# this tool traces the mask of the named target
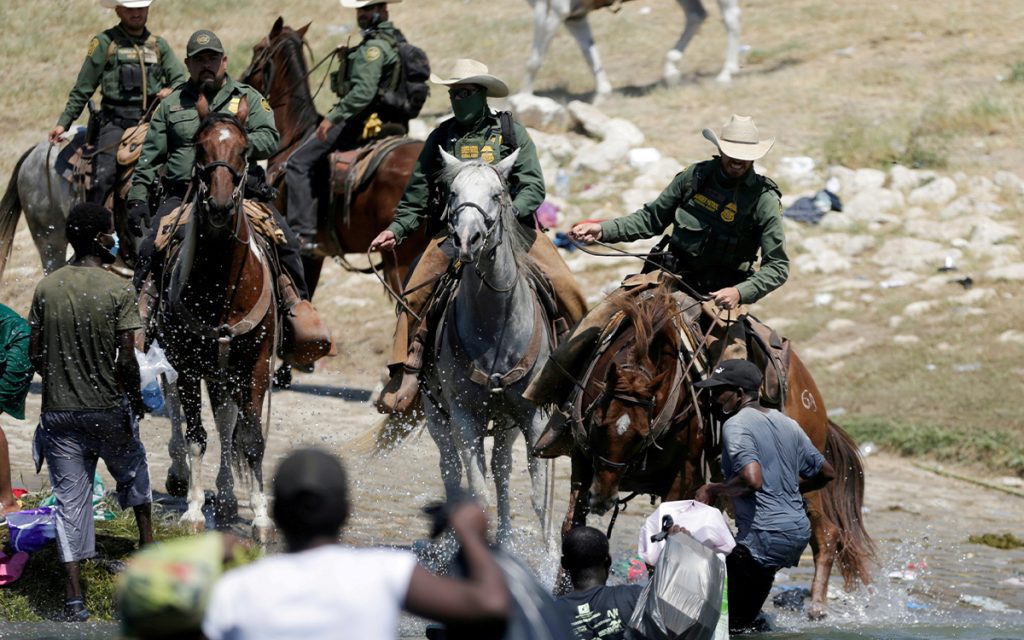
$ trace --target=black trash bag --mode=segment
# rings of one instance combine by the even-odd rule
[[[668,537],[657,563],[653,577],[641,594],[629,624],[630,628],[647,640],[709,640],[713,638],[721,615],[723,587],[726,575],[724,564],[714,550],[704,545],[685,532],[679,532]]]

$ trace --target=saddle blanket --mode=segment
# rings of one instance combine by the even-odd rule
[[[278,225],[270,208],[264,203],[252,200],[244,200],[243,204],[245,213],[256,231],[276,244],[281,246],[287,242],[284,232]],[[188,203],[169,212],[161,218],[155,243],[156,250],[162,251],[169,245],[179,229],[191,219],[194,204]]]

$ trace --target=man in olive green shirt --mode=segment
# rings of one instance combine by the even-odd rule
[[[356,9],[357,20],[364,39],[355,47],[347,50],[341,70],[332,76],[332,87],[339,100],[318,126],[287,160],[286,177],[288,203],[287,214],[289,222],[299,237],[304,250],[313,250],[312,242],[316,234],[319,205],[313,183],[314,168],[333,151],[351,149],[379,134],[382,125],[389,124],[388,131],[405,133],[408,122],[387,122],[388,114],[378,106],[383,87],[390,85],[395,73],[400,73],[397,43],[406,39],[389,19],[388,5],[402,0],[342,0],[343,7]]]
[[[110,211],[95,203],[81,203],[72,208],[66,223],[66,235],[75,252],[73,261],[42,279],[34,292],[29,319],[32,331],[29,352],[32,364],[43,380],[42,411],[32,447],[39,467],[45,458],[56,502],[57,548],[67,573],[64,615],[68,620],[83,621],[89,617],[80,586],[80,561],[96,555],[91,495],[97,461],[102,458],[117,484],[117,497],[122,508],[133,507],[141,546],[152,542],[151,507],[152,498],[146,452],[139,437],[138,420],[145,411],[141,395],[139,367],[134,352],[134,333],[141,325],[132,285],[102,267],[115,261],[119,244]]]
[[[164,39],[149,32],[146,27],[151,0],[99,0],[102,6],[113,9],[120,20],[119,24],[98,34],[91,40],[77,80],[69,95],[65,108],[49,135],[50,144],[59,144],[61,134],[79,117],[93,93],[99,88],[102,95],[102,104],[95,123],[90,123],[90,132],[97,137],[89,141],[97,146],[92,185],[87,196],[88,201],[102,203],[113,187],[116,174],[116,152],[125,129],[137,125],[152,102],[166,97],[172,89],[186,79],[185,68]]]
[[[419,316],[430,298],[437,280],[449,267],[451,261],[439,246],[449,237],[439,223],[447,197],[446,186],[437,180],[442,164],[441,149],[462,160],[482,160],[493,165],[518,149],[519,153],[507,183],[521,224],[536,230],[535,212],[545,199],[545,185],[535,147],[526,130],[506,113],[498,114],[489,109],[486,98],[508,96],[508,89],[504,82],[489,73],[486,66],[474,60],[456,60],[450,79],[444,79],[432,74],[431,81],[448,87],[454,117],[443,122],[428,136],[391,224],[372,241],[370,250],[390,250],[426,221],[429,230],[442,232],[430,242],[407,280],[405,304]],[[410,341],[410,316],[405,308],[400,308],[390,364],[394,377],[382,394],[377,409],[386,413],[401,412],[412,404],[418,388],[418,372],[422,363],[423,350],[430,328],[423,322]],[[571,327],[582,317],[586,309],[586,302],[571,273],[552,243],[544,234],[536,233],[529,254],[552,285],[561,318]]]
[[[610,221],[580,223],[571,228],[570,237],[585,244],[601,241],[614,243],[654,237],[673,227],[667,247],[671,257],[665,267],[680,277],[693,292],[706,296],[727,315],[726,322],[716,322],[712,336],[720,340],[713,357],[746,358],[743,329],[734,311],[743,305],[755,302],[783,284],[789,276],[789,260],[785,250],[780,192],[773,181],[754,172],[752,163],[766,155],[775,139],[761,140],[752,118],[733,115],[723,128],[720,136],[706,128],[702,135],[717,146],[720,156],[695,164],[678,174],[658,198],[631,214]],[[581,377],[602,332],[618,308],[617,299],[636,293],[634,281],[628,279],[629,287],[620,288],[589,313],[534,378],[523,396],[538,404],[563,403]],[[565,452],[557,444],[567,433],[561,420],[554,420],[536,445],[541,454]],[[760,255],[760,267],[754,269]]]
[[[266,99],[250,86],[236,81],[227,75],[227,59],[220,39],[209,30],[198,30],[188,40],[186,64],[191,77],[160,103],[153,115],[127,198],[129,223],[137,231],[150,216],[148,202],[149,192],[162,167],[165,171],[163,178],[165,197],[156,214],[156,219],[141,247],[135,275],[135,288],[140,289],[154,263],[156,237],[160,218],[180,206],[192,180],[195,161],[194,137],[200,125],[197,104],[202,94],[208,102],[210,112],[237,114],[242,100],[247,101],[249,109],[244,125],[249,139],[249,161],[267,159],[277,151],[279,137],[272,112]],[[274,210],[275,218],[285,234],[287,241],[285,245],[276,245],[281,263],[293,280],[302,300],[308,297],[296,238],[281,215]]]

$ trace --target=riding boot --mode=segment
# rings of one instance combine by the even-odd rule
[[[376,404],[377,411],[384,414],[395,414],[408,412],[415,402],[419,393],[419,374],[422,368],[424,356],[424,340],[421,335],[421,331],[417,331],[412,340],[406,360],[398,372],[394,372],[391,379],[383,390]]]
[[[571,428],[568,423],[572,406],[571,401],[563,404],[554,410],[544,430],[533,447],[531,455],[538,458],[555,458],[563,455],[570,456],[574,445]]]
[[[288,273],[281,273],[277,280],[282,314],[285,320],[282,354],[284,361],[300,369],[309,369],[315,361],[327,355],[335,355],[337,351],[329,329],[316,311],[310,301],[301,297],[296,286]]]

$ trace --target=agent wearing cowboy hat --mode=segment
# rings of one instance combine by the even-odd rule
[[[444,121],[428,137],[396,211],[393,223],[373,240],[370,250],[390,250],[426,222],[437,232],[446,197],[437,177],[443,165],[440,148],[462,160],[482,160],[491,164],[499,162],[515,150],[508,135],[503,133],[502,116],[488,108],[487,97],[506,97],[509,92],[506,83],[489,73],[486,65],[473,60],[461,59],[456,61],[450,77],[445,80],[432,74],[431,82],[448,87],[454,117]],[[431,329],[423,322],[410,340],[410,316],[400,308],[390,367],[394,376],[382,394],[377,409],[385,413],[402,412],[411,406],[418,390],[418,373],[422,363],[424,345]],[[534,213],[545,198],[545,185],[535,146],[524,127],[513,121],[512,128],[518,155],[508,184],[520,222],[535,230]],[[537,232],[529,253],[552,284],[560,315],[571,328],[586,310],[585,300],[568,268],[549,239]],[[440,232],[428,245],[406,283],[406,303],[418,316],[429,300],[436,281],[450,266],[450,258],[439,248],[448,235]]]
[[[116,151],[125,129],[137,125],[152,102],[164,98],[187,77],[185,68],[164,39],[149,32],[146,27],[151,0],[100,0],[101,6],[113,9],[120,20],[119,24],[98,34],[91,40],[76,82],[70,93],[64,110],[48,137],[51,144],[58,144],[61,136],[79,116],[98,87],[102,95],[101,109],[89,126],[90,142],[96,145],[97,151],[93,158],[93,180],[86,199],[102,204],[114,185],[116,174]]]
[[[286,173],[289,223],[300,237],[300,243],[306,251],[314,249],[312,242],[316,235],[318,206],[313,183],[314,167],[333,151],[352,149],[384,132],[388,135],[406,133],[408,122],[387,122],[388,114],[377,107],[382,88],[388,85],[400,70],[397,43],[406,40],[389,19],[388,4],[403,0],[340,0],[342,7],[354,9],[364,39],[355,47],[347,50],[341,70],[336,77],[332,74],[332,87],[339,100],[316,129],[288,159]],[[375,126],[368,126],[371,120]]]
[[[691,166],[677,175],[659,197],[631,214],[613,220],[577,223],[569,232],[572,238],[588,245],[596,241],[615,243],[655,237],[674,226],[666,247],[672,258],[665,267],[677,275],[696,293],[709,296],[717,308],[710,344],[712,360],[747,357],[742,323],[717,320],[717,310],[724,310],[735,320],[739,306],[753,303],[782,285],[788,279],[789,261],[785,248],[779,189],[774,182],[754,172],[753,163],[765,156],[774,144],[774,137],[762,140],[751,117],[733,115],[718,134],[705,128],[702,135],[717,147],[720,155]],[[547,365],[534,377],[524,396],[537,404],[565,403],[607,323],[617,310],[616,297],[632,295],[639,283],[630,277],[622,287],[590,312],[569,337],[552,355]],[[556,455],[565,451],[554,444],[568,434],[563,421],[554,420],[538,443],[538,452]],[[754,268],[760,255],[759,270]]]

